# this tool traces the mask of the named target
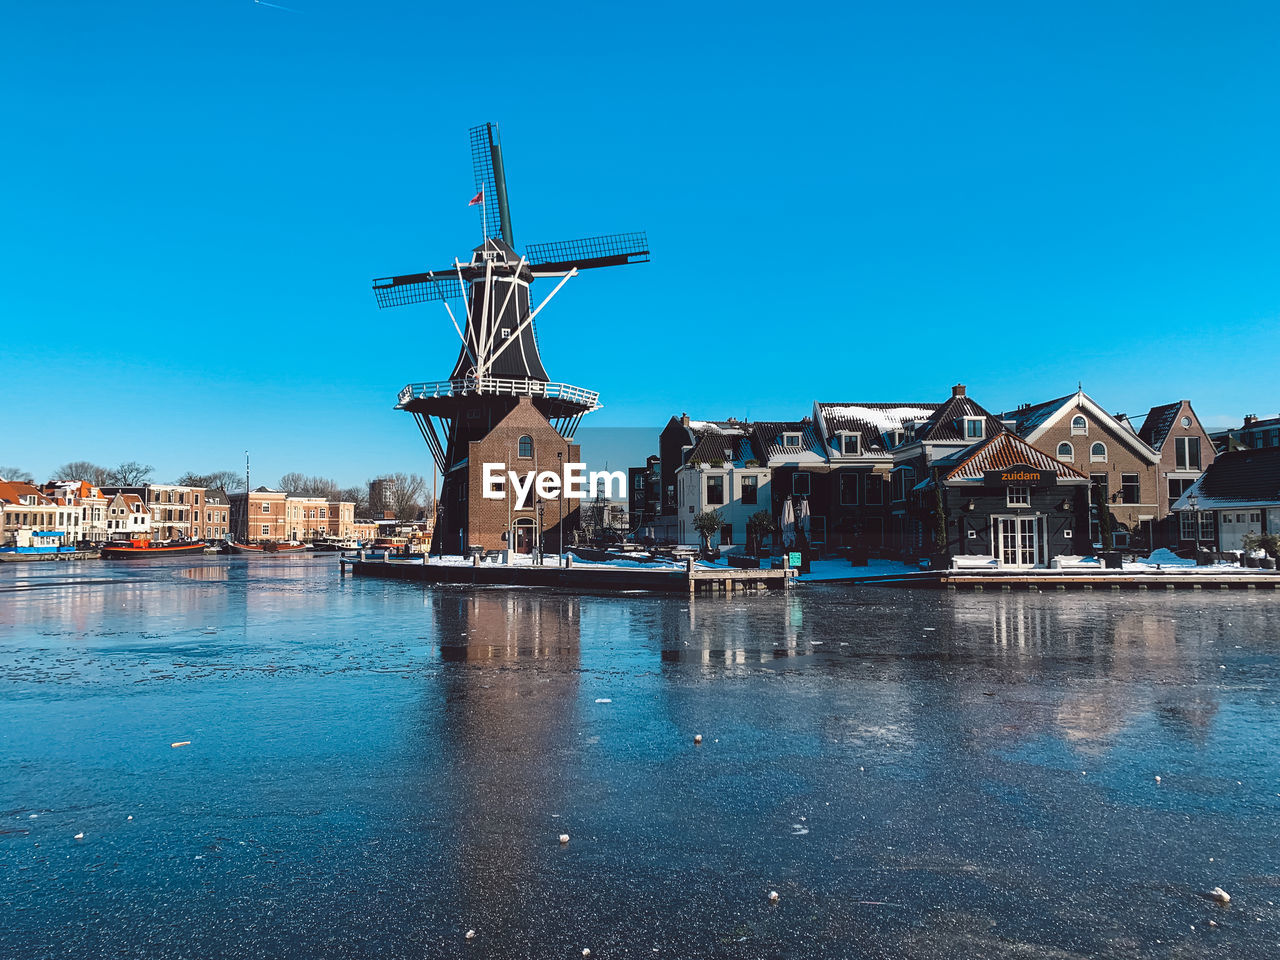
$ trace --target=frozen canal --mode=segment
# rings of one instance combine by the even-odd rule
[[[1232,594],[967,594],[816,585],[749,598],[573,597],[506,589],[468,590],[339,578],[333,557],[0,566],[0,957],[252,958],[633,957],[1277,958],[1280,946],[1280,598]],[[1217,886],[1232,896],[1225,906],[1205,896]]]

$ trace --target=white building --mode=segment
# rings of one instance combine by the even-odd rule
[[[702,545],[701,536],[694,526],[694,518],[701,512],[714,511],[722,518],[719,532],[711,537],[711,546],[725,548],[746,546],[749,518],[761,510],[771,514],[771,495],[770,470],[756,461],[750,437],[750,424],[743,424],[701,431],[683,466],[676,470],[678,542],[687,545]]]
[[[151,514],[140,496],[135,494],[115,493],[108,502],[105,509],[106,517],[105,521],[108,538],[114,540],[131,539],[135,537],[150,537],[152,530]]]

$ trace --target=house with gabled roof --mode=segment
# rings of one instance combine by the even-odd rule
[[[890,546],[907,556],[920,554],[926,550],[926,514],[921,496],[921,485],[930,479],[934,464],[1005,432],[1006,426],[1001,421],[967,395],[966,386],[957,383],[952,389],[952,396],[919,422],[908,422],[902,442],[893,448],[893,463],[889,487]]]
[[[830,403],[814,402],[812,421],[815,431],[825,450],[829,468],[827,473],[815,476],[810,481],[829,485],[825,496],[829,544],[838,547],[865,546],[869,551],[884,548],[889,525],[888,486],[893,466],[893,449],[903,443],[907,434],[934,414],[940,405],[935,403]]]
[[[69,507],[64,498],[55,498],[47,496],[30,483],[23,481],[6,481],[0,477],[0,547],[25,547],[46,545],[54,538],[68,544],[75,541],[74,508]]]
[[[1037,404],[1025,404],[1001,416],[1021,438],[1052,454],[1058,460],[1091,477],[1093,501],[1105,503],[1114,520],[1117,546],[1124,546],[1128,536],[1137,544],[1148,548],[1160,542],[1160,455],[1130,426],[1106,410],[1080,388],[1075,393]],[[1090,543],[1099,543],[1101,528],[1095,506],[1090,528]]]
[[[1077,532],[1086,532],[1089,523],[1088,476],[1006,430],[932,463],[931,476],[916,488],[929,511],[928,536],[935,540],[939,521],[946,525],[947,550],[955,566],[988,565],[1009,570],[1051,567],[1054,558],[1088,551]]]
[[[769,470],[771,489],[771,508],[775,522],[781,524],[785,513],[785,505],[789,499],[796,517],[808,516],[804,523],[807,528],[806,538],[808,545],[821,552],[828,548],[828,523],[831,511],[832,492],[829,481],[830,466],[826,449],[812,420],[808,417],[795,421],[769,421],[752,423],[751,442],[761,465]],[[790,532],[783,530],[784,543]]]
[[[677,502],[676,542],[687,545],[700,545],[701,537],[693,525],[694,518],[701,512],[713,511],[720,516],[721,525],[717,534],[711,538],[711,546],[724,548],[746,545],[749,517],[762,510],[770,510],[771,495],[770,469],[761,462],[752,438],[753,425],[737,421],[714,428],[697,431],[693,446],[685,450],[684,463],[676,470]]]
[[[1171,506],[1179,517],[1180,541],[1184,546],[1203,545],[1222,551],[1242,551],[1244,537],[1250,534],[1280,533],[1280,446],[1254,450],[1244,449],[1219,454],[1202,476]]]
[[[636,531],[643,536],[651,537],[660,542],[680,542],[681,520],[687,525],[687,503],[681,508],[677,472],[689,461],[702,438],[707,437],[710,443],[698,456],[709,462],[715,459],[733,459],[735,441],[748,436],[750,425],[732,418],[718,421],[691,419],[686,412],[677,417],[672,416],[659,435],[659,461],[657,466],[658,510],[656,518]]]
[[[1160,455],[1157,488],[1157,516],[1161,533],[1160,541],[1168,545],[1176,544],[1180,538],[1178,521],[1171,508],[1214,461],[1216,454],[1215,446],[1187,399],[1170,403],[1152,406],[1137,433],[1140,438]]]

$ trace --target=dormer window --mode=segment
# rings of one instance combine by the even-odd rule
[[[1074,416],[1071,422],[1071,435],[1087,435],[1088,430],[1086,419],[1082,416]]]
[[[782,436],[782,447],[797,448],[801,446],[801,438],[799,433],[784,433]]]
[[[861,453],[860,444],[860,435],[856,434],[843,434],[841,438],[842,444],[841,448],[843,453],[847,455],[858,455]]]
[[[979,440],[984,438],[984,432],[985,424],[982,418],[968,417],[964,419],[964,436],[970,440]]]
[[[891,448],[900,445],[903,441],[904,437],[904,433],[900,428],[885,432],[885,438],[887,447]]]

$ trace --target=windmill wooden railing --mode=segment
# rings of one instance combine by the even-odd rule
[[[400,392],[397,408],[402,408],[414,400],[433,398],[458,397],[481,394],[488,395],[523,396],[565,400],[586,406],[591,410],[598,408],[598,392],[563,383],[485,377],[487,378],[465,378],[433,382],[407,384]]]

